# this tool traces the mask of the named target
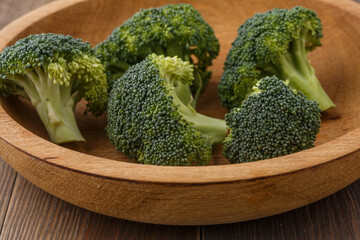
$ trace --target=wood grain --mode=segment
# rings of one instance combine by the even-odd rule
[[[3,229],[1,237],[4,239],[66,239],[70,237],[74,239],[78,239],[77,236],[82,236],[89,220],[90,213],[58,199],[46,193],[29,182],[19,175],[16,180],[6,219],[4,223]]]
[[[12,194],[13,187],[16,175],[16,173],[5,161],[0,158],[0,234],[1,236],[1,231],[6,214],[11,194]]]
[[[138,223],[112,218],[81,209],[49,195],[19,176],[16,183],[5,225],[0,239],[56,239],[94,239],[197,239],[200,234],[197,227],[179,227]],[[202,227],[202,240],[213,239],[217,240],[224,239],[266,239],[283,240],[292,239],[296,240],[309,239],[317,240],[360,239],[360,180],[345,189],[329,197],[308,206],[283,214],[263,219],[241,223]]]
[[[53,144],[43,139],[43,128],[29,103],[11,98],[1,99],[0,120],[3,127],[0,131],[0,155],[23,176],[44,190],[73,204],[101,213],[126,219],[153,223],[190,225],[223,223],[253,219],[283,212],[308,204],[335,192],[356,180],[360,175],[360,115],[358,106],[360,85],[355,67],[360,59],[359,43],[352,40],[360,34],[360,27],[356,22],[360,20],[359,7],[353,3],[345,1],[340,4],[334,0],[314,1],[277,1],[269,2],[264,0],[231,2],[202,0],[191,2],[213,27],[223,48],[212,69],[214,77],[203,99],[216,99],[198,107],[207,113],[224,116],[215,96],[216,84],[222,72],[222,65],[231,42],[236,34],[237,22],[242,22],[256,12],[278,7],[288,8],[300,4],[317,10],[324,24],[324,34],[323,47],[310,57],[325,88],[337,103],[337,108],[323,115],[322,128],[315,148],[288,156],[245,164],[224,165],[203,167],[159,167],[128,163],[124,155],[114,150],[104,133],[105,117],[94,118],[83,115],[83,103],[76,111],[80,127],[88,141],[85,145],[72,146],[77,152]],[[106,37],[114,26],[118,25],[141,7],[159,6],[164,5],[166,1],[137,1],[123,0],[121,7],[115,4],[115,0],[71,1],[67,0],[55,2],[21,18],[4,28],[0,33],[0,47],[5,46],[31,33],[48,32],[58,32],[83,38],[94,44]],[[220,199],[232,199],[231,203],[225,202],[219,205]],[[214,158],[224,158],[216,151]],[[216,11],[222,5],[227,11]],[[334,50],[336,44],[340,46]]]
[[[33,1],[9,0],[2,0],[0,3],[0,29],[13,20],[27,12],[46,3],[53,1],[51,0],[37,0]],[[0,158],[0,235],[1,235],[3,223],[6,215],[9,202],[12,192],[16,177],[16,173],[5,161]]]
[[[241,223],[212,226],[204,226],[202,229],[203,240],[234,239],[251,240],[249,239],[298,240],[308,239],[315,240],[356,240],[360,239],[360,180],[348,187],[329,197],[308,206],[286,213],[267,218]]]
[[[92,213],[90,217],[90,221],[84,239],[94,240],[101,239],[119,239],[123,240],[134,239],[145,239],[154,240],[161,239],[168,240],[166,239],[177,240],[200,240],[200,227],[176,226],[157,225],[140,223],[129,221],[122,220],[110,217],[105,216],[100,214]]]
[[[345,189],[323,200],[309,206],[294,211],[269,218],[243,223],[230,224],[204,227],[204,231],[202,235],[202,239],[360,239],[359,235],[360,223],[359,218],[360,214],[359,210],[360,182],[359,180]],[[95,217],[95,221],[88,230],[86,236],[91,236],[91,239],[104,239],[108,236],[118,237],[120,233],[114,234],[108,234],[108,232],[117,232],[116,228],[123,228],[124,224],[131,229],[131,222],[125,221],[117,222],[117,219],[106,217],[99,214],[100,218]],[[136,234],[127,236],[142,236],[144,231],[149,232],[153,225],[143,224],[138,224]],[[29,204],[39,205],[38,202],[49,201],[49,194],[44,194],[36,201],[26,202]],[[0,173],[7,172],[6,169],[13,171],[0,159]],[[161,231],[153,235],[155,239],[165,239]],[[20,229],[23,225],[18,217],[18,223],[14,222],[14,228]],[[172,226],[164,226],[164,232],[173,231]],[[26,228],[43,228],[36,226],[36,222],[32,222],[33,225],[27,225]],[[24,191],[30,187],[26,184],[18,191]],[[3,181],[0,174],[0,188],[4,187]],[[31,191],[37,191],[35,187],[30,184]],[[0,239],[8,239],[3,237],[0,234]],[[188,236],[187,234],[183,235],[180,236]],[[9,179],[5,176],[4,179]],[[58,224],[65,224],[63,222]]]
[[[13,0],[15,1],[7,0],[1,0],[0,7],[0,29],[2,28],[10,22],[21,16],[29,11],[47,3],[54,1],[52,0],[43,0],[25,1]]]
[[[50,195],[29,182],[22,177],[17,177],[12,196],[7,212],[0,239],[62,239],[66,240],[70,239],[122,239],[126,240],[131,239],[194,239],[198,239],[199,231],[199,227],[174,227],[137,223],[109,217],[91,212],[75,206]]]

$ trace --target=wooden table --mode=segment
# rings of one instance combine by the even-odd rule
[[[360,180],[331,196],[305,207],[272,217],[241,223],[211,226],[198,226],[190,227],[157,225],[138,223],[109,217],[79,208],[63,201],[48,194],[35,186],[16,173],[4,160],[0,159],[0,240],[45,239],[200,239],[204,240],[213,239],[304,239],[360,239]],[[0,0],[0,29],[12,20],[29,11],[52,0]]]

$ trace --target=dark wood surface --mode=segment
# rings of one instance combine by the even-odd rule
[[[204,240],[212,239],[216,240],[221,239],[314,239],[326,240],[360,239],[360,180],[333,195],[315,203],[290,212],[262,219],[247,222],[212,226],[196,226],[192,227],[143,224],[109,217],[85,210],[65,202],[48,194],[35,186],[16,173],[4,160],[0,159],[0,240],[25,239],[200,239]],[[12,20],[31,10],[53,0],[0,0],[0,29]]]

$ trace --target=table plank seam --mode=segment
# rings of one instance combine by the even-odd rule
[[[266,218],[247,222],[222,225],[201,226],[197,226],[197,230],[196,239],[204,240],[219,239],[288,239],[287,237],[292,236],[291,239],[304,239],[305,237],[319,239],[345,239],[340,236],[347,236],[347,239],[360,239],[360,230],[356,230],[360,223],[360,217],[355,209],[360,209],[358,205],[360,202],[356,196],[360,196],[358,191],[359,181],[344,190],[338,193],[304,208],[287,213]],[[100,233],[106,232],[107,236],[111,236],[119,227],[116,237],[120,239],[119,232],[129,229],[135,232],[133,236],[140,236],[135,234],[137,231],[142,232],[148,232],[151,227],[145,227],[140,223],[133,223],[104,216],[95,213],[91,213],[96,220],[94,225],[88,223],[84,224],[89,228],[98,225],[97,229]],[[9,180],[10,189],[9,196],[5,210],[4,220],[0,226],[0,240],[6,240],[6,227],[9,222],[9,217],[11,211],[10,204],[16,197],[16,182],[22,177],[16,172],[13,183]],[[338,214],[328,211],[345,200],[343,208],[338,208]],[[84,235],[77,239],[96,239],[96,234],[91,230],[88,238]],[[350,238],[350,235],[341,235],[351,230],[354,238]],[[322,224],[329,224],[333,224],[323,231]],[[338,224],[339,228],[334,228],[334,231],[328,231]],[[305,227],[300,229],[301,223],[305,223]],[[348,207],[349,201],[354,208]],[[164,237],[165,230],[161,229]],[[346,194],[350,198],[344,198]],[[359,3],[360,0],[353,0]],[[349,211],[342,210],[349,208]],[[278,238],[274,237],[278,233]],[[27,227],[32,226],[28,223]],[[58,222],[57,218],[54,222]],[[132,224],[136,225],[136,229]],[[17,224],[17,228],[21,227]],[[99,229],[107,229],[101,231]],[[11,0],[4,0],[10,2]]]
[[[13,198],[13,195],[14,187],[18,177],[18,173],[17,172],[15,173],[16,175],[12,184],[10,192],[10,196],[7,202],[5,213],[4,219],[0,227],[0,239],[2,239],[3,230],[5,223],[7,219],[9,207],[10,203]]]

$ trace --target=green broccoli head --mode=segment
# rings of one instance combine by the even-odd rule
[[[221,142],[225,138],[227,131],[224,121],[207,117],[198,113],[192,108],[190,103],[186,105],[184,99],[188,98],[189,92],[177,92],[175,89],[178,84],[189,84],[194,80],[193,73],[193,66],[177,57],[166,57],[152,54],[139,63],[130,67],[120,79],[114,83],[108,103],[108,116],[107,133],[113,145],[119,150],[143,164],[166,165],[206,165],[211,158],[212,144]]]
[[[83,98],[88,101],[86,110],[96,115],[100,115],[105,109],[108,95],[107,88],[106,74],[104,72],[104,68],[101,63],[95,56],[90,44],[79,39],[75,39],[70,36],[49,33],[47,34],[31,35],[23,39],[19,40],[13,45],[4,49],[0,55],[0,90],[4,96],[11,94],[19,96],[29,99],[36,109],[52,141],[56,143],[60,143],[76,141],[84,141],[76,122],[73,110],[77,102]]]
[[[122,75],[129,66],[139,62],[144,59],[151,53],[173,57],[177,56],[186,61],[190,61],[194,65],[195,69],[194,75],[195,79],[191,89],[198,94],[198,91],[205,88],[211,76],[211,72],[207,71],[207,67],[212,64],[212,60],[219,54],[219,43],[211,27],[202,17],[198,11],[188,4],[176,4],[155,8],[143,9],[134,15],[123,24],[115,29],[108,39],[96,46],[96,54],[101,59],[105,66],[110,87],[116,79]]]
[[[219,95],[223,105],[229,109],[239,106],[247,97],[252,91],[252,87],[257,80],[263,77],[275,75],[281,79],[289,79],[291,87],[304,93],[310,100],[314,100],[318,102],[321,109],[325,110],[335,105],[324,91],[315,75],[315,72],[309,63],[307,56],[308,52],[321,45],[322,29],[321,21],[314,11],[298,6],[289,10],[285,9],[274,9],[265,13],[257,14],[252,18],[248,19],[238,30],[238,34],[229,53],[225,64],[224,73],[219,84],[218,89]]]
[[[320,109],[316,101],[307,100],[304,94],[289,87],[289,81],[284,82],[275,76],[263,78],[255,84],[253,91],[246,100],[242,103],[241,107],[232,109],[230,113],[225,116],[226,123],[230,129],[230,133],[223,143],[223,155],[233,163],[247,162],[277,157],[301,151],[313,147],[313,145],[320,127]]]

